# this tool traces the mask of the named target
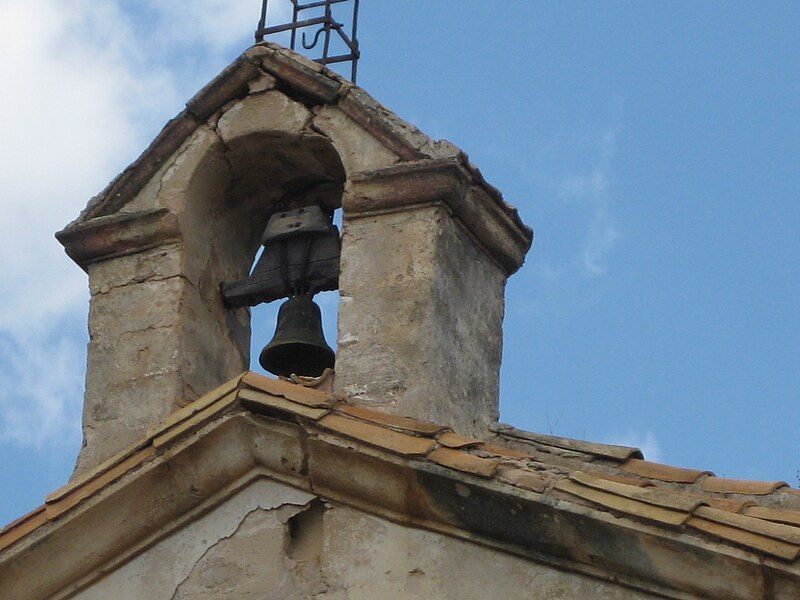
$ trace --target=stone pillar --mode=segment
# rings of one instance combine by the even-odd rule
[[[505,282],[508,276],[520,267],[531,242],[531,231],[510,216],[508,209],[479,183],[460,158],[420,161],[353,175],[345,193],[340,295],[338,354],[336,368],[336,390],[354,400],[395,413],[451,425],[461,432],[481,436],[488,424],[497,421]]]
[[[230,331],[223,331],[186,267],[185,246],[176,216],[165,209],[129,213],[96,219],[70,231],[62,240],[87,270],[91,295],[89,315],[89,337],[83,421],[84,438],[75,473],[80,474],[141,438],[146,430],[179,406],[178,400],[192,398],[245,370],[248,364],[249,329],[247,323],[240,323],[238,340],[231,339]]]

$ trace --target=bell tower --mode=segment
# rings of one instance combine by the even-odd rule
[[[246,52],[188,102],[185,109],[169,123],[143,154],[92,201],[76,220],[56,235],[68,253],[88,274],[91,293],[87,371],[83,418],[84,443],[75,473],[80,473],[130,445],[176,408],[250,368],[250,305],[290,297],[283,311],[286,322],[262,354],[262,364],[284,376],[308,359],[310,375],[329,365],[335,350],[335,391],[355,402],[393,413],[449,423],[464,434],[481,435],[497,417],[505,279],[520,267],[533,237],[516,212],[451,143],[432,140],[379,104],[364,91],[322,66],[273,43],[260,43]],[[307,301],[315,291],[339,288],[338,340],[323,341],[314,337],[315,310]],[[341,234],[330,224],[331,211],[343,211]]]

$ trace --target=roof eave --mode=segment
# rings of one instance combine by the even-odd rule
[[[121,564],[186,522],[187,518],[215,506],[255,478],[267,477],[408,526],[424,528],[517,554],[545,564],[617,582],[630,587],[671,597],[694,594],[724,598],[748,597],[754,584],[761,585],[767,580],[797,586],[800,575],[796,566],[767,560],[743,550],[622,518],[564,500],[523,490],[494,480],[466,474],[415,458],[401,456],[333,434],[309,420],[235,399],[236,394],[223,389],[207,407],[192,407],[164,426],[153,430],[154,452],[145,462],[113,481],[113,466],[94,475],[91,481],[74,483],[48,497],[47,508],[55,518],[0,552],[0,597],[22,576],[36,579],[37,588],[45,595],[86,586],[102,573]],[[76,546],[69,541],[77,536],[81,540],[79,552],[57,552],[53,549]],[[120,514],[126,515],[126,528],[115,527]],[[144,449],[140,448],[115,463],[119,465]],[[94,489],[103,476],[113,482]],[[49,564],[46,574],[39,572],[43,563]]]

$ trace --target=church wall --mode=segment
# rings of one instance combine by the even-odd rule
[[[650,597],[638,592],[578,574],[564,572],[505,553],[437,533],[409,528],[343,506],[324,503],[312,495],[272,481],[259,480],[190,524],[178,530],[73,597],[82,600],[220,600],[251,599],[288,600],[311,598],[339,600],[409,599],[434,598],[446,600],[527,599],[632,599]]]

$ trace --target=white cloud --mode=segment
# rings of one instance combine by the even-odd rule
[[[51,338],[44,335],[31,344],[15,338],[0,338],[0,384],[4,390],[0,397],[0,441],[42,449],[43,446],[75,448],[80,438],[80,400],[83,386],[84,346],[74,339],[55,335]]]
[[[169,96],[169,81],[162,72],[143,75],[142,60],[132,51],[131,34],[120,25],[125,20],[112,2],[96,1],[59,2],[50,0],[29,0],[0,3],[0,78],[4,83],[4,93],[0,95],[0,114],[4,115],[2,143],[0,147],[0,199],[2,206],[0,213],[0,264],[4,265],[0,287],[4,300],[0,307],[0,329],[19,335],[84,301],[85,278],[65,258],[52,234],[72,219],[87,199],[101,188],[124,156],[132,156],[139,142],[135,127],[135,115],[151,106],[153,95]]]
[[[0,0],[0,112],[3,116],[0,153],[0,307],[0,441],[37,445],[44,441],[77,436],[85,360],[84,341],[74,333],[76,323],[84,321],[88,298],[85,274],[67,258],[52,234],[74,219],[90,197],[99,192],[149,141],[154,122],[179,111],[184,99],[175,91],[187,83],[182,64],[172,59],[187,43],[204,50],[195,54],[213,72],[225,65],[212,56],[252,32],[258,19],[258,4],[250,0],[148,1],[133,5],[122,0]],[[142,27],[142,12],[158,13],[151,27]]]
[[[562,181],[561,192],[562,196],[570,200],[584,203],[589,207],[591,214],[586,234],[578,261],[584,273],[591,276],[598,276],[606,273],[608,257],[620,235],[617,224],[611,213],[610,181],[612,172],[612,162],[616,147],[617,127],[609,127],[599,139],[597,155],[593,166],[586,172],[569,176]]]

